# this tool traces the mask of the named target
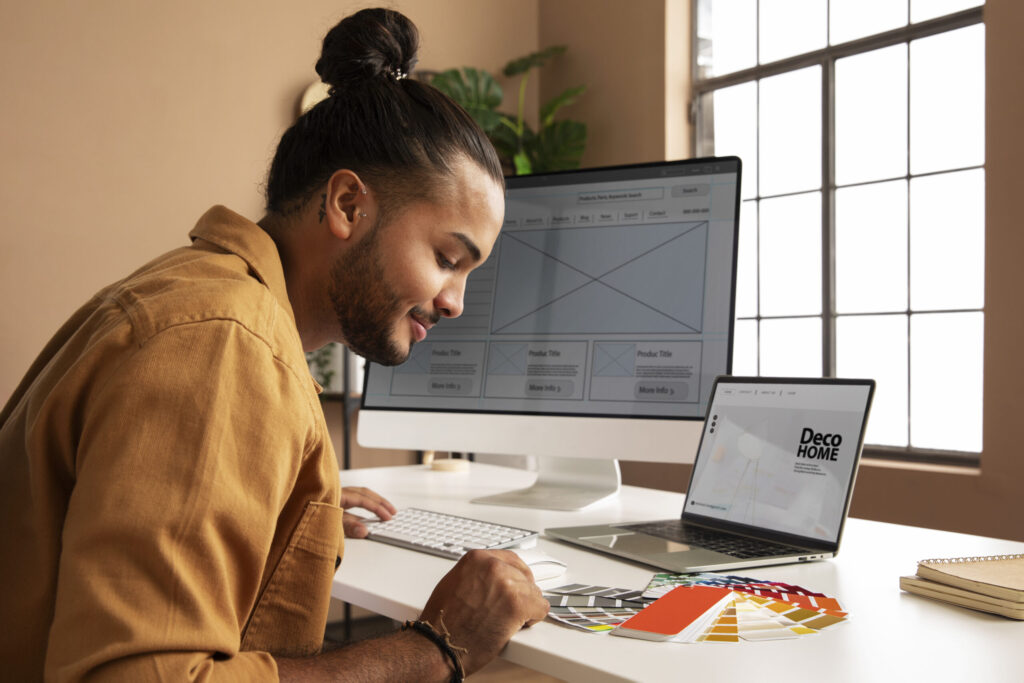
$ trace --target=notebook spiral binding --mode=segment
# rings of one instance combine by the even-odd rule
[[[973,562],[980,562],[1004,560],[1024,559],[1024,554],[1008,554],[1006,555],[978,556],[974,557],[950,558],[940,558],[920,560],[919,564],[925,563],[946,564],[955,564]]]

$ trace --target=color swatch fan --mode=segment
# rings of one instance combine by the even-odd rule
[[[545,591],[544,596],[549,602],[549,618],[574,628],[596,633],[609,632],[617,626],[641,611],[653,600],[643,598],[643,592],[639,590],[580,584],[570,584]]]
[[[712,573],[689,574],[660,574],[653,577],[644,591],[579,584],[570,584],[544,592],[550,605],[549,618],[577,629],[656,641],[691,643],[705,642],[724,643],[797,638],[814,635],[845,622],[849,618],[839,599],[792,584]]]

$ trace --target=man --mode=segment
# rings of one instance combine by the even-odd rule
[[[395,509],[372,490],[339,488],[337,465],[303,352],[338,339],[377,363],[400,363],[441,317],[459,316],[467,274],[486,259],[498,235],[503,213],[502,179],[494,152],[466,114],[428,86],[403,78],[415,56],[415,27],[395,11],[364,9],[329,32],[318,69],[338,92],[300,119],[283,137],[268,178],[268,212],[258,225],[220,206],[207,211],[190,234],[192,245],[167,253],[96,295],[55,334],[0,414],[0,581],[7,592],[0,604],[0,657],[13,680],[374,680],[451,680],[481,668],[519,628],[544,618],[547,607],[527,567],[510,551],[471,552],[438,584],[414,628],[319,655],[330,584],[343,552],[342,536],[364,537],[366,528],[343,510],[359,506],[386,519]]]

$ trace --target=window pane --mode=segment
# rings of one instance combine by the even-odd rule
[[[825,47],[827,28],[827,0],[759,0],[759,62],[764,64]]]
[[[757,376],[757,357],[758,353],[757,332],[757,320],[739,320],[735,322],[732,375],[738,375]]]
[[[897,311],[906,310],[908,305],[907,246],[908,237],[907,220],[907,183],[903,180],[838,189],[835,194],[836,240],[835,244],[836,282],[836,311],[841,313]]]
[[[708,150],[716,156],[736,155],[742,159],[742,198],[746,199],[755,197],[757,193],[757,82],[751,82],[721,89],[705,95],[705,107],[704,112],[713,111],[713,150]],[[711,110],[707,109],[710,98]]]
[[[911,316],[911,447],[980,452],[982,448],[982,427],[983,313],[948,313]]]
[[[942,310],[983,307],[984,303],[984,170],[974,170],[915,178],[910,182],[910,267],[911,305],[914,310]]]
[[[756,201],[742,202],[740,213],[740,224],[737,267],[736,304],[736,317],[752,317],[757,315],[757,275],[758,271],[757,252],[757,216],[758,206]]]
[[[866,435],[866,443],[904,447],[908,445],[908,318],[904,315],[840,317],[836,319],[836,375],[840,377],[874,379],[877,384]]]
[[[821,70],[819,65],[760,80],[759,134],[760,182],[759,192],[764,196],[815,189],[821,187]]]
[[[904,26],[907,22],[907,0],[831,0],[829,5],[830,43],[834,45],[859,38]]]
[[[911,0],[911,22],[919,22],[981,5],[984,0]]]
[[[979,165],[984,162],[984,26],[979,24],[910,42],[910,134],[911,170],[914,174]]]
[[[757,15],[756,0],[698,0],[698,72],[701,77],[711,77],[756,66],[756,19]]]
[[[903,176],[907,173],[907,45],[901,44],[851,57],[837,60],[835,69],[835,129],[836,181],[838,185]]]
[[[762,200],[759,214],[760,260],[760,315],[772,316],[791,315],[810,315],[820,313],[822,300],[821,223],[820,193],[810,193],[772,199]]]
[[[822,368],[821,349],[821,327],[822,323],[820,318],[800,318],[796,319],[761,320],[760,348],[760,364],[761,374],[767,376],[785,376],[820,377]]]

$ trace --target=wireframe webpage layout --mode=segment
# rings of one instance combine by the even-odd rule
[[[393,368],[371,365],[363,398],[366,407],[615,416],[702,417],[714,376],[727,371],[733,297],[739,160],[734,158],[509,178],[504,225],[490,258],[468,277],[462,317],[442,320],[424,341],[414,346],[408,362]]]
[[[838,541],[857,456],[870,390],[868,385],[721,384],[705,425],[705,433],[685,505],[688,513],[829,541]]]

